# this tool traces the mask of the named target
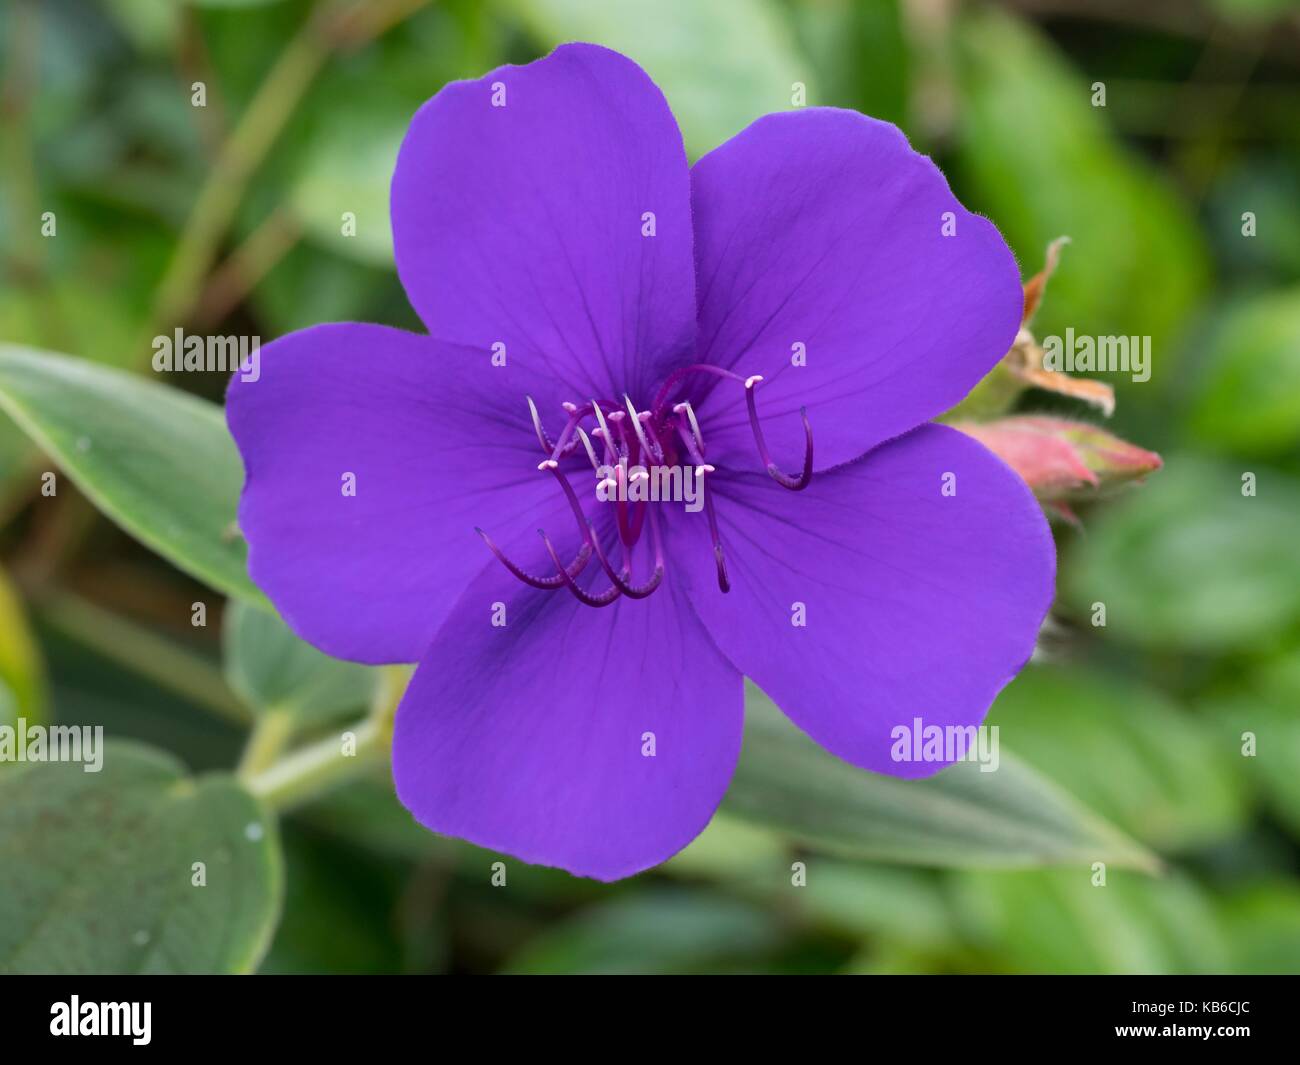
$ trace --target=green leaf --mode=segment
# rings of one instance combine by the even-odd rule
[[[448,918],[445,906],[417,907],[419,913],[404,920],[395,916],[405,882],[400,872],[383,863],[358,861],[355,849],[285,825],[283,839],[288,875],[283,918],[267,955],[259,967],[258,973],[309,974],[393,973],[403,971],[402,952],[396,940],[400,927],[409,922],[430,922],[435,933]]]
[[[232,603],[226,612],[223,636],[226,678],[231,688],[252,707],[264,712],[287,712],[300,725],[321,724],[367,704],[373,696],[377,680],[375,671],[364,666],[331,658],[298,638],[275,613],[243,603]]]
[[[763,694],[751,687],[747,699],[746,735],[740,762],[722,809],[772,827],[800,843],[845,856],[939,867],[1018,867],[1101,860],[1135,868],[1152,869],[1156,860],[1144,849],[1089,812],[1023,763],[1001,750],[998,770],[984,773],[975,762],[961,762],[924,781],[907,781],[858,769],[825,752],[787,720]]]
[[[7,516],[6,511],[10,505],[6,496],[19,488],[19,481],[27,472],[28,463],[37,453],[23,432],[7,418],[0,416],[0,522]]]
[[[26,346],[49,344],[96,361],[116,366],[131,355],[136,325],[124,304],[121,278],[115,276],[109,285],[104,278],[92,278],[73,275],[51,279],[38,296],[18,285],[0,289],[0,337],[10,344]],[[0,494],[21,489],[23,479],[30,475],[30,463],[39,454],[25,434],[9,418],[0,416]],[[100,258],[88,242],[67,238],[79,244],[75,254],[84,262]],[[4,517],[4,499],[0,497],[0,522]]]
[[[1211,445],[1224,447],[1241,454],[1270,455],[1285,452],[1300,441],[1300,288],[1260,296],[1231,310],[1221,322],[1206,358],[1206,367],[1191,413],[1190,426],[1197,437]]]
[[[698,892],[656,889],[633,894],[582,910],[578,916],[543,933],[510,962],[507,972],[534,974],[669,974],[690,971],[716,971],[722,961],[752,957],[770,949],[780,938],[772,917],[745,903]]]
[[[0,880],[0,973],[232,973],[253,971],[268,945],[279,911],[283,875],[275,822],[254,798],[225,776],[188,777],[177,762],[162,752],[133,743],[108,743],[100,772],[86,772],[82,763],[26,763],[0,776],[0,850],[5,856],[5,874]],[[198,862],[203,863],[206,886],[195,886]]]
[[[0,568],[0,693],[0,725],[13,725],[21,715],[30,724],[39,724],[46,719],[47,698],[44,671],[36,641],[32,635],[17,592],[11,585],[4,571]]]
[[[909,76],[917,72],[899,0],[878,0],[865,4],[857,0],[819,0],[814,4],[795,4],[789,12],[817,76],[820,99],[815,103],[856,108],[874,117],[906,128],[909,108]]]
[[[1070,325],[1079,333],[1151,336],[1157,376],[1172,382],[1170,343],[1206,286],[1209,255],[1190,211],[1155,170],[1122,149],[1106,125],[1107,108],[1092,106],[1091,80],[1071,69],[1046,38],[1008,14],[983,7],[956,21],[960,110],[959,169],[973,195],[968,205],[993,218],[1029,272],[1036,270],[1048,242],[1064,233],[1074,240],[1052,281],[1034,329],[1041,335],[1061,334]],[[1130,376],[1116,373],[1111,383],[1125,385]]]
[[[1032,667],[1022,672],[998,697],[988,721],[999,726],[1001,737],[1032,765],[1098,813],[1141,841],[1164,850],[1200,845],[1223,838],[1243,826],[1245,808],[1229,760],[1229,749],[1217,743],[1201,721],[1169,703],[1161,692],[1080,669]]]
[[[1300,890],[1293,881],[1264,882],[1236,892],[1221,902],[1221,913],[1228,932],[1235,960],[1234,971],[1244,973],[1273,974],[1300,974]]]
[[[763,0],[613,0],[595,5],[587,0],[499,0],[515,11],[548,48],[575,39],[600,44],[624,53],[642,66],[664,93],[682,130],[688,154],[693,160],[728,139],[762,115],[791,108],[794,83],[805,84],[807,104],[820,103],[813,82],[813,65],[795,47],[792,32],[776,4]]]
[[[227,594],[255,602],[265,602],[263,594],[248,580],[245,545],[233,530],[243,477],[240,459],[219,407],[163,385],[64,356],[0,344],[0,407],[57,462],[95,506],[137,539],[192,576]]]
[[[880,937],[925,948],[942,944],[951,934],[947,912],[935,875],[926,871],[894,866],[877,866],[800,853],[796,859],[803,865],[801,885],[795,891],[795,856],[790,845],[767,828],[718,813],[698,837],[661,867],[659,871],[691,880],[708,879],[766,908],[778,907],[817,926],[855,937]]]
[[[1300,619],[1300,555],[1296,551],[1296,514],[1300,512],[1300,486],[1279,473],[1257,468],[1256,496],[1244,496],[1241,470],[1211,464],[1187,455],[1168,456],[1161,474],[1127,498],[1096,514],[1069,565],[1062,570],[1064,598],[1083,615],[1091,615],[1097,602],[1106,607],[1105,633],[1142,646],[1202,650],[1259,648]]]
[[[1243,778],[1264,797],[1279,819],[1300,837],[1300,777],[1295,770],[1300,764],[1300,716],[1295,712],[1300,703],[1300,657],[1293,648],[1286,657],[1242,682],[1238,680],[1229,690],[1202,697],[1197,705],[1215,729],[1222,748],[1235,758]]]
[[[1040,974],[1109,974],[1220,973],[1230,970],[1230,951],[1223,927],[1208,898],[1194,882],[1184,876],[1140,877],[1109,868],[1104,886],[1094,886],[1094,872],[1086,864],[1076,869],[1046,870],[1008,874],[973,872],[961,874],[957,895],[972,940],[990,953],[977,970]]]

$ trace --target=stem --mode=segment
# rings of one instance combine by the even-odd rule
[[[212,275],[199,301],[196,319],[203,328],[218,323],[230,313],[297,242],[300,236],[300,225],[286,208],[281,207],[267,217]]]
[[[254,732],[237,775],[249,790],[277,811],[301,805],[347,782],[362,777],[385,761],[390,750],[395,712],[411,676],[409,667],[381,667],[372,705],[366,717],[352,725],[342,733],[332,733],[287,755],[272,765],[259,764],[264,753],[278,754],[292,729],[292,721],[282,725],[266,724],[275,715],[269,715]],[[343,738],[350,732],[356,740],[349,755],[344,753]],[[265,723],[268,737],[263,741],[257,737]]]
[[[294,721],[292,713],[285,710],[270,710],[257,719],[246,745],[237,771],[240,776],[249,777],[268,769],[275,761],[294,734]]]
[[[328,57],[330,46],[323,30],[325,6],[316,10],[283,51],[223,147],[197,197],[160,285],[141,346],[148,348],[149,338],[161,327],[168,327],[187,314],[200,286],[215,259],[221,241],[240,204],[247,183]]]
[[[340,46],[354,47],[374,38],[423,7],[429,0],[358,0],[347,7],[334,3],[318,5],[280,55],[220,151],[196,199],[155,296],[151,312],[134,351],[149,348],[152,337],[162,329],[171,328],[192,311],[206,277],[215,262],[222,241],[237,212],[248,183],[333,51]]]
[[[355,738],[354,754],[343,754],[343,734],[332,734],[295,751],[264,771],[249,774],[241,771],[240,778],[250,792],[278,812],[300,805],[345,783],[363,776],[382,763],[388,752],[391,740],[391,726],[385,721],[372,717],[357,723],[348,730]]]

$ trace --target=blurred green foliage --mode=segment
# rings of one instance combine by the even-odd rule
[[[0,968],[242,969],[258,963],[267,972],[453,971],[1300,972],[1300,129],[1300,6],[1290,0],[1195,0],[1128,17],[1120,5],[996,3],[915,4],[902,0],[550,0],[324,1],[10,0],[0,21],[0,721],[101,722],[127,753],[99,778],[1,764]],[[233,522],[239,462],[220,424],[221,375],[179,375],[175,382],[121,376],[148,368],[148,337],[177,325],[270,338],[319,321],[362,319],[418,327],[393,272],[386,195],[397,145],[413,110],[447,81],[534,58],[567,39],[595,40],[631,54],[664,88],[693,159],[796,95],[894,120],[944,168],[962,201],[997,222],[1030,275],[1052,237],[1072,236],[1034,331],[1152,336],[1154,373],[1140,386],[1118,374],[1114,432],[1163,455],[1166,468],[1120,498],[1081,510],[1082,529],[1059,527],[1060,599],[1037,661],[1002,694],[991,715],[1010,754],[992,784],[956,769],[921,788],[859,775],[810,753],[754,695],[745,761],[724,811],[694,845],[653,873],[608,886],[509,861],[507,887],[491,885],[493,855],[422,831],[396,803],[381,773],[291,808],[277,831],[263,804],[275,781],[233,782],[250,721],[276,717],[307,751],[326,726],[382,697],[388,677],[328,660],[295,641],[247,581]],[[136,872],[94,884],[112,927],[95,942],[68,912],[15,954],[27,914],[13,900],[56,891],[88,897],[76,865],[119,838]],[[163,873],[178,846],[206,832],[228,860],[205,906],[242,898],[238,912],[209,912],[182,901],[168,927],[140,927],[176,890]],[[1030,392],[1021,405],[1093,420],[1072,400]],[[72,483],[43,498],[40,474],[55,467]],[[204,201],[215,173],[239,195]],[[57,215],[57,240],[39,235],[43,211]],[[340,211],[356,212],[357,237],[340,234]],[[212,612],[205,627],[191,624],[196,602]],[[242,757],[264,770],[256,743]]]

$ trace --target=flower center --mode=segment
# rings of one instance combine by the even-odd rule
[[[482,529],[475,528],[493,554],[516,578],[538,589],[557,590],[563,586],[587,606],[607,606],[621,596],[641,599],[653,593],[663,581],[665,569],[660,517],[649,498],[629,482],[650,476],[646,468],[677,468],[685,458],[693,464],[714,550],[719,587],[724,594],[730,587],[716,513],[704,483],[717,470],[705,460],[706,448],[698,419],[689,399],[670,404],[671,398],[691,376],[711,376],[743,385],[750,425],[761,462],[776,482],[791,491],[801,491],[811,481],[813,457],[812,431],[805,409],[800,410],[806,436],[803,468],[797,477],[784,473],[771,458],[757,412],[755,393],[763,378],[757,374],[747,378],[713,365],[696,364],[672,372],[660,387],[650,408],[639,412],[627,395],[622,405],[613,400],[595,399],[581,405],[569,402],[563,404],[566,421],[558,436],[552,440],[531,397],[527,398],[533,428],[545,457],[537,469],[552,475],[567,499],[583,540],[572,561],[565,564],[545,530],[538,530],[556,573],[540,577],[527,572],[511,561]],[[615,507],[616,525],[621,552],[621,568],[615,569],[560,463],[571,458],[581,462],[585,456],[599,477],[598,489]],[[610,583],[606,589],[592,594],[576,582],[594,555]],[[643,583],[633,583],[633,558],[646,530],[654,567]]]

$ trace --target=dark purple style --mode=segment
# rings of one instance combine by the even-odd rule
[[[399,276],[429,335],[352,322],[307,328],[265,347],[260,381],[231,383],[227,416],[247,469],[240,514],[252,576],[298,633],[330,655],[372,663],[419,662],[394,724],[393,774],[400,799],[427,828],[581,875],[614,880],[662,862],[702,831],[723,796],[740,751],[746,675],[829,752],[864,768],[910,778],[932,774],[944,763],[892,761],[890,731],[900,725],[978,725],[998,691],[1027,660],[1053,592],[1054,551],[1045,520],[1025,484],[979,443],[929,421],[959,401],[1013,344],[1023,308],[1017,266],[994,226],[960,206],[939,171],[892,126],[843,110],[810,108],[766,116],[689,168],[678,128],[661,92],[632,61],[605,48],[573,43],[534,63],[447,86],[415,114],[392,177],[391,217]],[[599,502],[592,466],[629,464],[705,466],[703,509],[692,514],[679,502]]]

